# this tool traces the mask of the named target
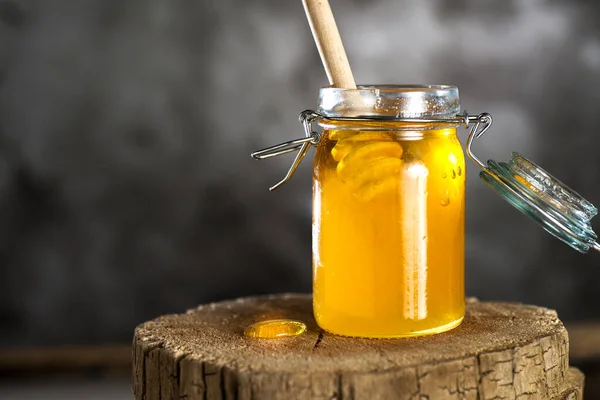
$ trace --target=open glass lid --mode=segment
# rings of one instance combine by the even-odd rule
[[[498,162],[490,159],[485,165],[472,153],[471,146],[474,139],[481,137],[491,124],[491,116],[482,114],[484,120],[476,121],[469,135],[467,143],[467,153],[470,158],[481,167],[480,178],[491,187],[504,199],[520,211],[542,226],[542,228],[573,248],[585,254],[591,248],[600,251],[600,245],[597,241],[597,236],[591,226],[590,221],[598,212],[595,206],[540,167],[514,151],[509,162]],[[467,119],[465,126],[469,123]],[[478,126],[483,123],[482,128]]]
[[[596,241],[597,237],[590,224],[590,220],[596,215],[598,210],[590,202],[532,162],[517,153],[513,153],[511,159],[507,162],[498,162],[490,159],[480,173],[480,177],[502,197],[516,208],[538,223],[547,231],[580,252],[585,253],[591,248],[600,251],[600,246]]]

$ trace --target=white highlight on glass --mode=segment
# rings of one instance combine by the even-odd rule
[[[427,181],[429,171],[423,162],[418,161],[406,165],[402,172],[402,189],[401,197],[403,214],[402,237],[402,245],[404,253],[403,263],[404,279],[404,317],[408,319],[420,320],[427,317],[427,245],[428,241],[427,234]]]
[[[322,196],[321,187],[318,182],[314,182],[313,191],[313,202],[312,206],[314,211],[313,213],[312,226],[312,247],[313,265],[315,269],[321,267],[320,252],[319,250],[320,246],[320,238],[321,234],[320,229],[322,223],[321,221],[322,215],[321,200]]]
[[[457,163],[457,159],[456,156],[452,153],[451,152],[448,156],[448,160],[453,164],[454,167]]]

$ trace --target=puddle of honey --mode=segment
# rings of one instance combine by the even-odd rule
[[[244,336],[254,338],[271,339],[298,336],[306,331],[306,325],[299,321],[287,319],[277,319],[275,320],[271,320],[261,321],[248,326],[244,331]]]

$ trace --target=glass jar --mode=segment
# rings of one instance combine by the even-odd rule
[[[297,151],[294,161],[284,179],[269,189],[274,190],[290,179],[311,146],[317,146],[313,169],[313,291],[314,314],[319,327],[338,335],[380,338],[419,336],[447,331],[459,325],[464,317],[465,158],[455,130],[461,125],[470,130],[466,144],[466,155],[482,169],[479,177],[503,198],[553,235],[582,253],[592,249],[600,251],[600,245],[590,223],[598,211],[592,204],[531,161],[514,152],[509,162],[482,161],[472,151],[473,142],[487,131],[492,123],[491,115],[484,113],[478,115],[460,114],[459,90],[453,86],[419,86],[382,85],[378,86],[360,86],[356,89],[321,88],[318,111],[306,110],[300,114],[306,137],[289,141],[251,153],[255,159],[264,159]],[[312,130],[315,122],[322,128],[322,134]]]
[[[408,118],[445,119],[454,117],[459,110],[458,89],[450,86],[375,86],[353,89],[322,88],[320,92],[318,112],[327,118],[316,121],[324,129],[316,150],[313,172],[313,287],[314,315],[320,327],[334,334],[365,337],[397,337],[421,335],[445,331],[455,327],[463,320],[465,307],[464,288],[465,157],[456,133],[457,123],[439,122],[408,122],[399,120]]]

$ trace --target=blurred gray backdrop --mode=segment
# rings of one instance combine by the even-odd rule
[[[327,83],[300,1],[257,0],[245,2],[230,0],[0,0],[0,339],[3,346],[130,341],[134,325],[163,313],[182,311],[199,303],[250,294],[311,290],[311,164],[306,161],[292,181],[273,194],[266,189],[283,176],[291,160],[285,157],[262,162],[252,161],[250,151],[303,135],[296,116],[304,109],[316,106],[317,89]],[[482,158],[508,159],[512,150],[521,151],[596,204],[600,204],[599,168],[600,88],[600,2],[523,0],[330,0],[358,83],[442,83],[459,85],[463,107],[474,113],[488,111],[496,118],[492,131],[476,147]],[[507,205],[478,180],[476,165],[468,164],[467,292],[483,299],[517,300],[556,308],[564,320],[600,318],[600,254],[580,255],[549,235]]]

